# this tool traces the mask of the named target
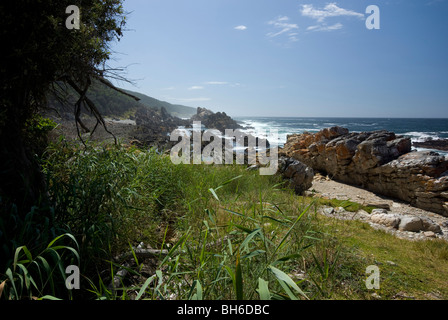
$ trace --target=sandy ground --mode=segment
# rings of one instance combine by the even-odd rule
[[[131,120],[116,120],[104,118],[108,130],[114,134],[122,143],[129,143],[129,141],[133,139],[133,134],[135,127],[135,121]],[[62,134],[69,140],[79,140],[75,122],[74,120],[63,121],[58,119],[54,120],[59,124],[55,131],[51,134],[51,138],[56,139]],[[82,138],[86,140],[90,139],[97,142],[102,141],[113,143],[115,138],[109,133],[100,124],[92,136],[88,133],[82,133]],[[95,127],[96,121],[89,119],[84,120],[84,122],[91,131]]]

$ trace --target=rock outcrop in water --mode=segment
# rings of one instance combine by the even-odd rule
[[[189,129],[193,128],[193,122],[200,121],[202,126],[208,129],[215,129],[219,131],[220,135],[224,136],[226,128],[234,130],[234,135],[244,137],[244,141],[234,147],[246,147],[244,151],[246,159],[249,145],[249,135],[236,129],[244,129],[239,123],[230,117],[224,112],[219,112],[215,113],[205,108],[197,107],[197,113],[189,119],[181,119],[170,115],[163,106],[160,110],[153,108],[141,108],[137,110],[135,116],[136,128],[133,135],[134,143],[141,146],[153,146],[162,149],[168,149],[174,146],[177,142],[170,141],[170,135],[176,128],[183,127]],[[262,148],[270,146],[269,142],[265,139],[257,137],[253,137],[255,140],[255,145]],[[209,142],[207,141],[202,141],[201,151]],[[221,138],[223,149],[226,146],[224,138]],[[201,135],[205,132],[202,129]]]
[[[202,125],[209,129],[215,129],[219,130],[223,135],[226,129],[240,129],[244,128],[235,121],[235,120],[230,117],[224,112],[219,112],[215,113],[205,108],[198,107],[197,114],[192,116],[190,119],[191,122],[196,121],[200,121]]]
[[[288,157],[296,159],[316,170],[327,174],[334,179],[346,183],[359,186],[376,193],[405,201],[414,206],[443,215],[448,216],[448,160],[434,152],[411,152],[411,139],[386,131],[379,131],[355,133],[350,133],[348,129],[339,127],[331,127],[314,134],[308,133],[290,135],[281,153]]]
[[[133,134],[133,143],[142,147],[147,147],[151,146],[159,149],[163,149],[173,147],[174,143],[170,141],[170,138],[168,134],[180,126],[187,125],[189,122],[173,116],[168,113],[163,106],[160,110],[153,108],[140,108],[136,111],[135,120],[137,126]]]
[[[413,146],[418,147],[430,149],[435,149],[444,151],[448,151],[448,139],[433,139],[429,138],[424,141],[413,142]]]

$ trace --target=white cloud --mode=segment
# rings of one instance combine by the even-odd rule
[[[225,86],[234,87],[238,87],[242,85],[241,83],[235,82],[235,83],[223,81],[207,81],[209,82],[204,82],[205,85]]]
[[[190,90],[201,90],[205,88],[202,86],[193,86],[187,89]]]
[[[236,30],[238,30],[243,31],[247,29],[248,28],[244,25],[240,25],[233,28]]]
[[[333,17],[342,17],[340,16],[351,17],[349,16],[356,17],[363,20],[364,14],[338,7],[337,3],[329,3],[322,9],[316,9],[312,4],[308,4],[302,5],[301,11],[302,15],[316,20],[319,22],[323,22],[326,18]]]
[[[286,16],[282,16],[284,17],[278,17],[277,21],[289,21],[289,18]]]
[[[299,26],[297,24],[289,23],[289,18],[286,16],[280,16],[275,19],[268,22],[268,24],[273,26],[275,30],[274,32],[269,32],[267,35],[268,37],[273,38],[283,34],[285,34],[291,39],[289,40],[293,39],[293,41],[297,41],[298,39],[296,37],[297,33],[294,31],[299,29]]]
[[[337,23],[329,26],[325,24],[311,26],[306,29],[308,31],[331,31],[338,30],[343,28],[343,26],[341,23]]]
[[[291,33],[287,36],[289,36],[289,40],[292,42],[294,42],[299,41],[298,36],[297,38],[298,34],[299,33]]]
[[[228,84],[228,82],[216,81],[208,81],[210,82],[206,82],[205,84],[210,85],[224,85]]]

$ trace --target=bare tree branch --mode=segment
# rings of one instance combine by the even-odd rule
[[[110,88],[122,94],[130,97],[136,100],[136,101],[140,101],[141,99],[133,95],[128,93],[121,89],[114,86],[111,82],[107,80],[102,77],[96,77],[96,79],[97,79],[104,84]]]
[[[75,116],[77,124],[81,125],[82,128],[90,132],[85,126],[79,117],[80,113],[81,106],[81,102],[84,102],[95,117],[97,121],[94,132],[99,122],[103,126],[106,132],[113,136],[115,144],[117,144],[117,139],[115,135],[111,132],[108,129],[103,117],[98,110],[95,105],[86,95],[88,89],[91,83],[89,77],[85,89],[81,90],[75,82],[71,79],[67,77],[67,83],[81,96],[76,104]],[[79,130],[78,133],[79,136]]]

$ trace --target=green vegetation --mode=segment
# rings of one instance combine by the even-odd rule
[[[329,229],[337,234],[339,239],[343,239],[344,245],[352,247],[356,254],[367,258],[380,267],[381,277],[381,288],[375,292],[383,299],[448,299],[448,245],[446,241],[440,240],[412,241],[398,238],[381,230],[374,230],[366,224],[356,221],[335,221]]]
[[[57,95],[70,89],[77,94],[74,106],[77,125],[83,125],[78,113],[83,109],[91,112],[100,124],[104,123],[100,113],[86,94],[93,80],[105,81],[104,76],[110,76],[111,72],[105,69],[105,63],[111,55],[110,42],[121,38],[125,20],[124,11],[120,0],[97,0],[78,2],[83,17],[79,30],[72,30],[65,27],[67,17],[66,8],[75,3],[67,0],[27,1],[4,2],[0,3],[0,19],[3,23],[0,33],[4,42],[4,58],[0,70],[0,108],[1,112],[0,129],[0,196],[1,202],[0,213],[5,220],[11,212],[17,212],[19,219],[23,220],[32,207],[46,205],[45,181],[36,158],[42,155],[36,152],[35,141],[29,129],[33,126],[33,120],[46,106],[51,93]],[[58,96],[62,101],[66,97]]]
[[[128,119],[133,116],[138,108],[155,108],[160,110],[163,106],[171,115],[182,118],[189,118],[196,113],[196,108],[189,107],[181,105],[174,105],[167,102],[158,100],[141,93],[127,90],[121,90],[141,100],[137,101],[133,98],[115,90],[99,81],[93,80],[86,94],[88,98],[92,101],[101,115],[105,117],[124,119]],[[61,112],[73,113],[73,107],[79,98],[78,93],[73,89],[69,87],[63,90],[62,87],[58,87],[57,93],[49,97],[48,102],[48,107]],[[91,113],[86,109],[80,110],[87,114]]]
[[[103,117],[122,118],[129,118],[129,116],[133,116],[138,108],[143,106],[141,104],[131,97],[118,92],[101,82],[94,80],[88,90],[86,95],[95,105],[98,111]],[[79,98],[78,94],[74,89],[69,87],[65,88],[61,85],[54,94],[50,95],[48,99],[48,108],[51,110],[56,110],[60,113],[65,112],[72,114],[73,112],[74,106]],[[88,109],[81,109],[81,113],[91,115]]]
[[[381,288],[375,293],[383,298],[447,298],[447,243],[439,241],[405,242],[356,222],[342,222],[317,215],[317,208],[323,204],[358,210],[360,205],[350,202],[327,201],[297,196],[276,176],[262,176],[241,166],[174,165],[165,154],[117,145],[71,144],[61,137],[59,141],[48,146],[47,134],[56,124],[38,115],[53,97],[74,107],[76,126],[84,127],[80,113],[87,111],[92,114],[99,125],[104,124],[103,115],[122,117],[131,115],[139,105],[125,96],[119,97],[105,77],[113,76],[105,66],[111,54],[109,43],[121,38],[126,19],[120,0],[94,0],[79,2],[82,19],[80,30],[65,29],[66,9],[73,2],[66,0],[0,2],[4,61],[0,69],[0,265],[0,300],[42,299],[375,299],[365,285],[366,266],[376,264],[381,268]],[[71,265],[80,267],[80,290],[66,289],[66,268]],[[139,95],[143,103],[183,116],[194,109],[167,105]]]
[[[151,150],[147,152],[134,148],[90,144],[85,148],[69,144],[62,139],[47,149],[41,164],[47,177],[51,208],[35,207],[22,225],[17,226],[13,237],[7,227],[9,221],[3,221],[0,230],[7,243],[2,249],[7,262],[0,271],[0,289],[2,299],[54,298],[73,299],[373,299],[377,293],[383,299],[416,297],[422,299],[448,297],[446,282],[447,243],[437,241],[411,242],[398,239],[358,222],[332,220],[316,213],[321,200],[295,195],[292,190],[284,188],[279,176],[260,176],[257,171],[247,171],[244,166],[173,165],[167,156]],[[71,264],[79,265],[81,270],[81,290],[65,290],[65,267]],[[378,265],[381,271],[381,289],[372,291],[365,289],[366,266]],[[149,247],[156,250],[152,256],[140,256],[137,247],[141,242],[143,250]],[[128,271],[128,275],[120,280],[118,286],[111,286],[119,269]],[[333,203],[333,205],[349,207],[354,203]]]
[[[375,207],[371,206],[364,206],[358,203],[348,200],[330,199],[320,198],[317,200],[320,205],[325,205],[330,206],[335,208],[340,207],[344,208],[347,211],[352,212],[356,212],[360,210],[363,210],[369,213],[371,213],[374,208],[375,210]]]

